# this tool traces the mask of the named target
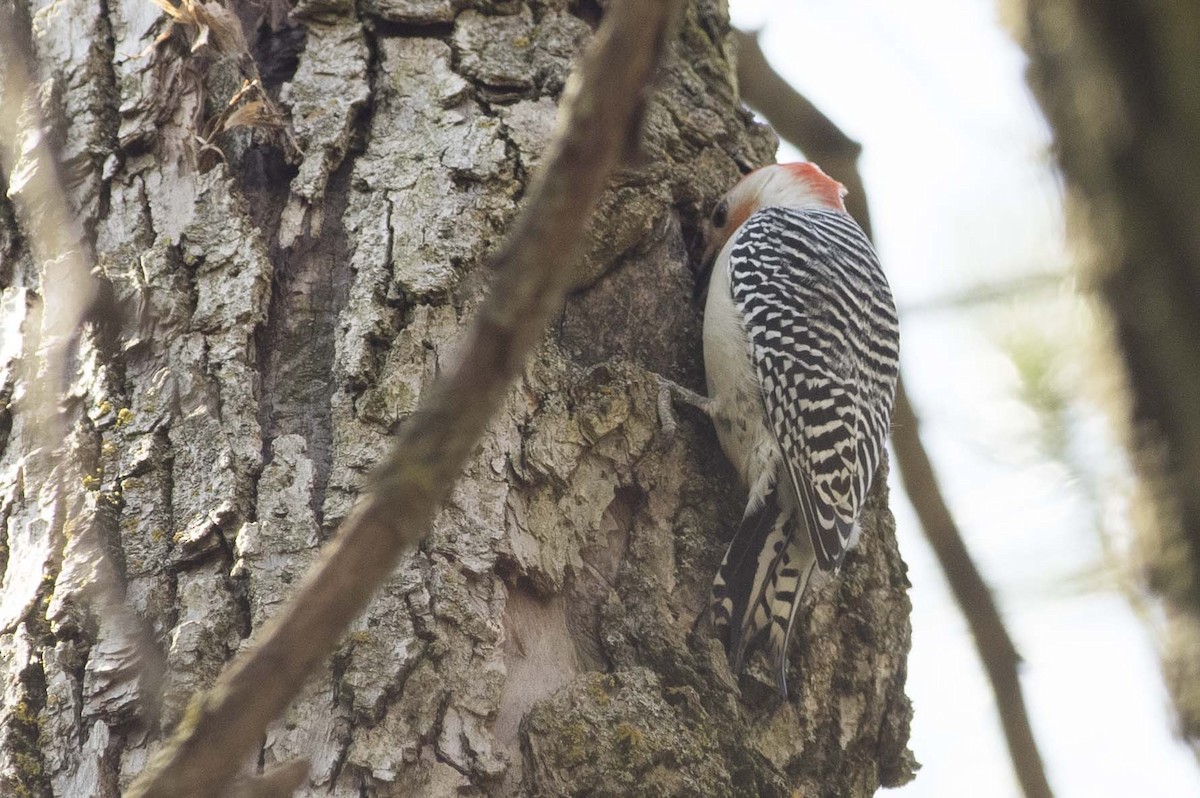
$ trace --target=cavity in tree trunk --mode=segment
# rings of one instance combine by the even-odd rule
[[[0,206],[1,395],[16,400],[0,426],[0,517],[7,523],[0,605],[0,791],[63,796],[114,796],[135,777],[188,702],[274,611],[349,510],[367,472],[438,369],[453,359],[460,329],[488,285],[481,261],[502,237],[552,130],[556,99],[600,9],[589,3],[404,1],[275,5],[182,6],[167,37],[160,9],[142,0],[78,1],[17,9],[33,38],[46,114],[121,325],[114,335],[84,330],[66,408],[73,433],[51,459],[35,455],[14,358],[40,311],[39,269],[8,205]],[[674,438],[663,436],[656,408],[659,374],[701,388],[700,319],[687,266],[711,203],[747,168],[770,160],[775,138],[740,109],[732,79],[729,22],[716,3],[689,3],[646,120],[639,163],[623,171],[602,200],[568,305],[485,439],[423,546],[397,570],[324,669],[266,736],[257,767],[303,755],[313,761],[303,795],[577,795],[866,795],[911,777],[904,671],[909,642],[907,585],[881,478],[864,517],[864,542],[799,625],[790,674],[794,702],[781,706],[761,665],[735,685],[713,637],[691,632],[744,499],[705,419],[685,414]],[[78,541],[100,540],[135,622],[119,622],[92,601],[96,553]],[[86,478],[65,488],[51,477],[54,462],[73,464]]]

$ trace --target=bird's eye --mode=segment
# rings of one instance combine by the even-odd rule
[[[726,201],[722,200],[715,208],[712,214],[711,220],[714,227],[719,229],[724,227],[728,220],[728,209]]]

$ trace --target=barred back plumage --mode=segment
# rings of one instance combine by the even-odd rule
[[[786,695],[786,648],[798,606],[814,567],[830,572],[839,568],[855,536],[861,509],[875,477],[890,422],[898,365],[898,325],[890,290],[871,245],[857,224],[843,212],[817,207],[767,207],[752,214],[727,244],[727,274],[714,274],[712,290],[729,293],[710,297],[706,320],[706,357],[709,361],[709,314],[717,325],[727,302],[760,389],[761,436],[773,451],[767,456],[747,457],[744,443],[726,431],[721,440],[732,459],[758,464],[763,473],[741,467],[752,493],[747,511],[713,583],[714,618],[736,671],[755,647],[763,644],[775,667],[780,691]],[[718,395],[736,381],[720,376],[709,381],[718,407],[743,406],[734,413],[753,413],[742,397]]]

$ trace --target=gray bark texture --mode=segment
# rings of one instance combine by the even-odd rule
[[[182,5],[168,18],[149,0],[18,1],[15,14],[33,43],[42,105],[116,322],[88,325],[79,342],[65,408],[70,434],[53,453],[38,449],[18,367],[24,342],[41,322],[41,270],[7,200],[0,200],[0,523],[0,795],[109,796],[127,787],[199,690],[276,610],[348,511],[370,468],[439,368],[454,358],[458,333],[488,284],[480,264],[501,238],[553,128],[556,100],[603,4],[559,1],[346,0]],[[639,162],[623,171],[602,200],[568,305],[482,443],[422,547],[397,569],[324,669],[270,730],[247,773],[301,756],[312,761],[301,795],[863,796],[912,778],[905,672],[910,639],[908,585],[882,476],[864,514],[864,542],[811,601],[792,647],[791,700],[781,704],[760,662],[737,683],[705,624],[692,631],[745,497],[706,420],[685,410],[675,436],[664,435],[657,408],[659,374],[701,390],[700,321],[688,268],[709,209],[745,168],[771,160],[776,139],[741,110],[732,76],[730,26],[722,3],[689,3],[647,117]]]
[[[1143,487],[1133,510],[1150,585],[1164,603],[1163,664],[1178,714],[1180,731],[1200,755],[1200,489],[1200,228],[1196,224],[1200,190],[1200,6],[1187,0],[1153,3],[1051,1],[1026,3],[1021,33],[1031,58],[1029,81],[1054,128],[1057,154],[1070,188],[1071,220],[1087,261],[1084,275],[1107,309],[1119,357],[1112,365],[1121,384],[1116,415],[1129,426],[1129,447]]]

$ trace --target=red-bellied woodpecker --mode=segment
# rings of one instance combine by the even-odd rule
[[[719,202],[712,215],[712,234],[702,278],[710,278],[704,325],[704,351],[709,397],[705,403],[725,452],[749,489],[749,502],[713,584],[713,618],[736,674],[754,648],[763,647],[773,665],[780,693],[786,696],[786,650],[801,599],[814,571],[835,572],[858,537],[860,513],[875,476],[890,424],[898,367],[898,324],[890,289],[867,237],[844,209],[844,188],[810,162],[767,166],[746,176]]]

